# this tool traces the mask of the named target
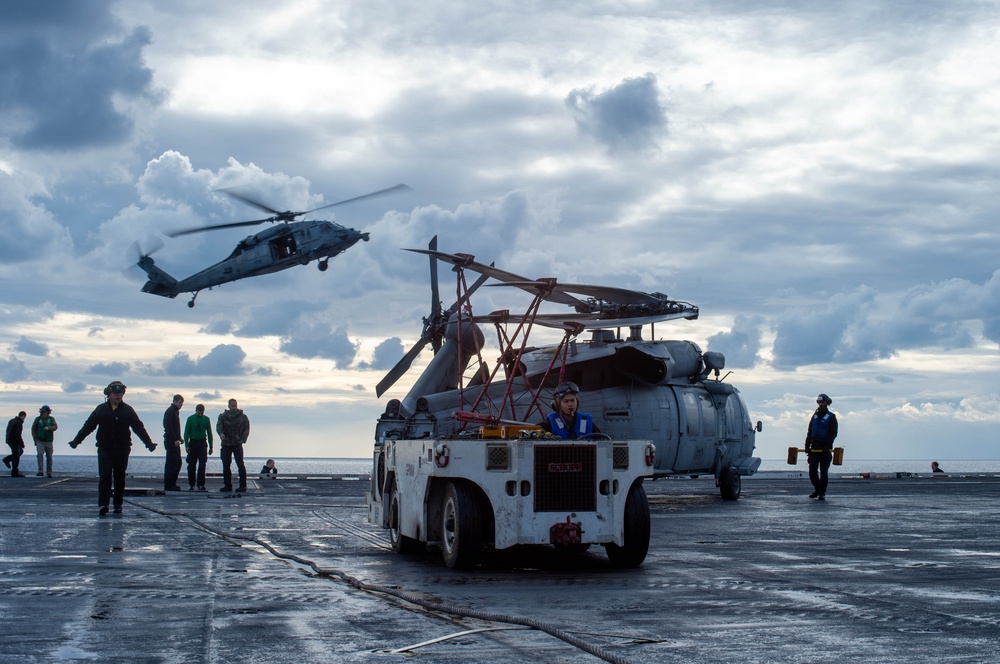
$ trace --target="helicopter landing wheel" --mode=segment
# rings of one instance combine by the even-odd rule
[[[327,270],[328,266],[328,262],[326,261],[321,261],[318,263],[318,267],[319,271],[323,272]]]
[[[720,481],[720,492],[723,499],[727,501],[735,501],[739,499],[741,492],[741,477],[739,471],[736,467],[729,465],[723,471]]]
[[[198,294],[197,292],[193,294],[191,299],[190,300],[187,304],[188,308],[193,308],[195,305],[195,301]]]

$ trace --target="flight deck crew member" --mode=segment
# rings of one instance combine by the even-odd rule
[[[540,425],[546,431],[567,440],[575,440],[592,433],[600,433],[599,429],[595,426],[591,415],[579,411],[579,388],[574,382],[564,382],[556,387],[551,404],[553,410]]]
[[[197,404],[196,412],[187,419],[184,433],[185,449],[187,453],[187,467],[189,486],[189,490],[194,490],[196,485],[199,491],[205,491],[206,466],[208,455],[212,455],[213,445],[212,425],[209,418],[204,415],[205,408],[204,404]]]
[[[238,406],[237,399],[230,399],[228,403],[228,410],[220,414],[217,420],[216,430],[219,435],[220,443],[220,456],[223,466],[223,475],[224,485],[219,491],[228,492],[233,491],[231,463],[235,459],[239,475],[239,485],[236,492],[245,492],[247,487],[247,474],[244,462],[244,453],[243,446],[247,441],[250,431],[249,419]]]
[[[179,413],[184,403],[183,395],[175,394],[169,407],[165,410],[163,418],[163,443],[166,450],[164,472],[164,490],[169,491],[180,491],[181,489],[177,482],[182,465],[181,447],[185,444],[181,430]]]
[[[816,402],[818,406],[810,421],[805,441],[805,449],[808,456],[809,478],[815,490],[808,497],[824,501],[828,483],[828,472],[832,461],[834,441],[838,434],[838,422],[835,414],[827,409],[832,403],[832,399],[825,394],[818,394]]]
[[[19,472],[19,460],[23,452],[24,447],[23,436],[23,423],[26,418],[26,411],[20,411],[17,416],[11,419],[7,426],[5,439],[7,444],[11,449],[11,454],[3,458],[3,463],[9,468],[11,468],[11,477],[25,477],[25,474]]]
[[[113,493],[114,513],[121,513],[122,508],[126,474],[131,446],[131,430],[137,435],[151,453],[157,446],[151,439],[135,410],[122,400],[127,387],[119,381],[113,381],[105,389],[106,402],[96,407],[77,434],[69,443],[74,450],[96,428],[99,471],[99,490],[98,495],[99,513],[102,517],[107,514]]]
[[[33,441],[36,447],[38,471],[35,475],[40,477],[47,473],[48,477],[52,477],[52,458],[54,450],[54,437],[53,432],[57,430],[58,426],[55,419],[51,415],[51,408],[47,405],[43,405],[39,410],[39,416],[35,418],[31,427]],[[45,463],[43,474],[43,459]]]

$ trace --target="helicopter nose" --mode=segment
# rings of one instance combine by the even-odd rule
[[[365,232],[360,234],[361,239],[366,242],[369,241],[369,232]]]

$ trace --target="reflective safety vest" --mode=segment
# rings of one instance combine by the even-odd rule
[[[570,431],[558,413],[554,412],[547,416],[552,433],[566,440],[573,439],[577,439],[588,434],[593,433],[593,419],[589,414],[578,412],[577,411],[572,431]]]

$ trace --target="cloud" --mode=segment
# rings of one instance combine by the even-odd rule
[[[753,367],[757,360],[757,355],[761,348],[762,326],[766,323],[763,316],[750,316],[738,315],[735,320],[733,326],[729,332],[721,332],[709,337],[707,347],[714,351],[722,352],[726,359],[726,366],[733,368],[748,368]]]
[[[21,171],[7,172],[0,167],[0,229],[5,240],[0,245],[0,264],[18,264],[66,253],[72,250],[73,244],[69,231],[52,216],[36,199],[49,197],[50,193],[46,185],[40,178]],[[0,86],[0,98],[3,93]]]
[[[666,114],[660,103],[656,76],[650,72],[641,77],[624,79],[620,84],[601,93],[595,93],[593,88],[577,89],[570,92],[566,99],[566,104],[572,112],[578,128],[584,133],[607,145],[613,151],[645,151],[655,147],[657,138],[667,130]]]
[[[92,365],[87,369],[88,373],[107,376],[121,376],[127,373],[130,369],[129,363],[125,362],[111,362],[109,363],[100,363]]]
[[[0,380],[7,383],[14,383],[25,380],[30,376],[27,367],[24,362],[18,359],[12,354],[6,360],[0,359]]]
[[[154,108],[163,101],[165,95],[152,86],[153,71],[144,64],[143,51],[152,41],[151,30],[138,25],[125,34],[111,15],[112,4],[106,2],[84,3],[86,7],[70,2],[57,2],[58,8],[44,2],[45,11],[25,11],[13,7],[25,3],[4,3],[0,12],[0,24],[4,24],[0,53],[0,121],[15,147],[31,150],[67,150],[112,145],[130,140],[135,126],[133,116],[140,109]],[[79,19],[79,25],[66,25],[67,20]]]
[[[62,384],[61,388],[64,393],[70,394],[83,392],[88,389],[88,385],[81,381],[69,381]]]
[[[162,373],[171,376],[191,376],[195,375],[214,376],[236,376],[248,373],[248,368],[242,364],[247,355],[239,345],[221,344],[214,348],[206,355],[196,360],[192,360],[186,352],[179,353],[163,365]]]
[[[371,362],[358,362],[358,368],[365,369],[386,371],[392,368],[403,356],[405,351],[400,337],[392,337],[381,342],[374,350],[372,356]]]
[[[962,278],[914,286],[897,298],[880,294],[874,289],[866,287],[828,297],[821,307],[794,307],[776,318],[776,335],[773,348],[774,366],[780,369],[793,369],[802,365],[826,362],[854,363],[891,357],[902,350],[924,348],[958,349],[971,347],[976,343],[970,323],[981,322],[984,337],[1000,345],[1000,336],[996,335],[996,312],[1000,310],[1000,269],[984,285],[978,285]]]
[[[321,321],[306,321],[297,325],[290,335],[282,338],[279,348],[281,352],[297,357],[306,358],[321,358],[333,360],[337,368],[345,368],[352,363],[356,354],[359,344],[350,340],[344,327],[331,330],[329,326]]]
[[[15,344],[13,345],[12,350],[36,356],[46,356],[49,350],[47,345],[43,343],[31,341],[24,336],[21,336]]]

